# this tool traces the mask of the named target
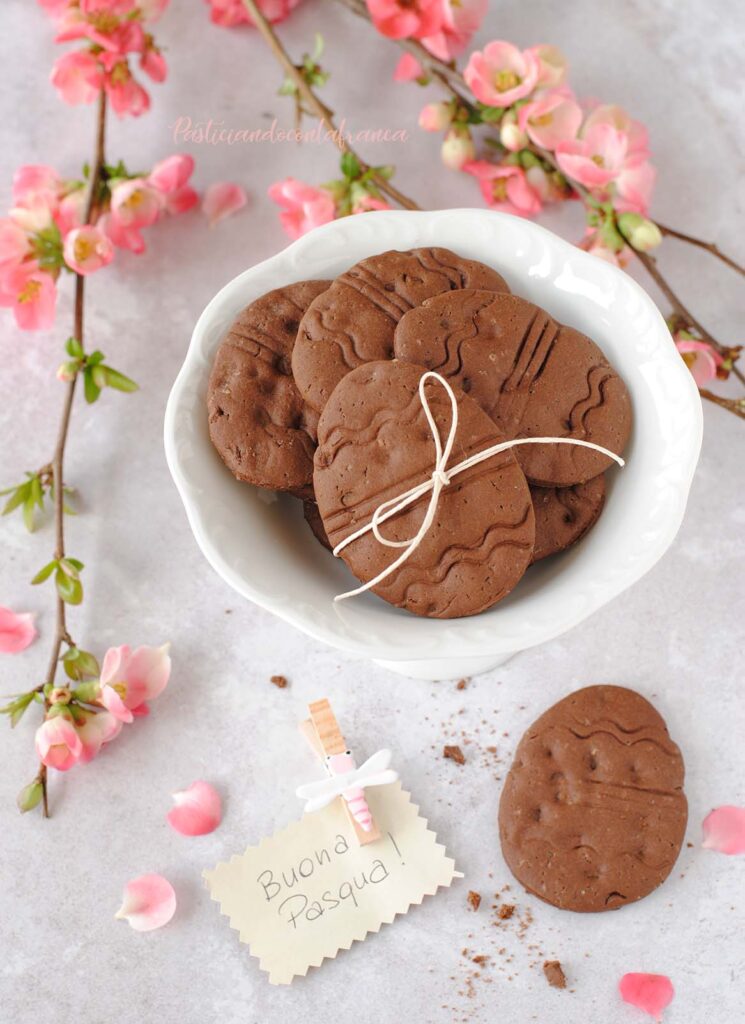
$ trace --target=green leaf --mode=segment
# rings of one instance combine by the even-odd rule
[[[351,181],[359,177],[361,173],[361,167],[358,160],[355,155],[348,151],[343,153],[340,162],[341,171],[348,180]]]
[[[311,56],[314,62],[318,62],[323,54],[324,48],[324,40],[322,34],[319,32],[315,32],[314,48]]]
[[[43,500],[43,490],[40,478],[35,474],[30,481],[31,489],[31,495],[33,500],[40,510],[43,510],[44,505]]]
[[[87,364],[92,367],[97,365],[103,361],[105,357],[103,352],[99,350],[94,350],[86,359]]]
[[[481,121],[485,123],[494,123],[501,120],[504,112],[501,108],[497,108],[485,106],[479,106],[479,112]]]
[[[98,699],[100,694],[100,684],[98,679],[92,679],[88,681],[79,683],[75,689],[75,699],[83,703],[92,703]]]
[[[125,393],[131,393],[138,390],[138,386],[136,382],[113,368],[106,366],[101,367],[105,372],[105,383],[110,387]]]
[[[93,382],[99,390],[104,388],[107,384],[107,372],[105,366],[98,364],[91,367],[90,371]]]
[[[60,569],[69,577],[73,579],[79,579],[79,569],[73,564],[73,560],[66,558],[62,558],[58,564]]]
[[[34,501],[32,497],[29,497],[24,503],[22,513],[24,524],[28,532],[30,533],[34,531]]]
[[[84,563],[77,559],[67,556],[65,560],[77,570],[78,572],[84,570]]]
[[[58,566],[57,560],[55,558],[46,565],[35,575],[31,581],[31,585],[37,585],[47,580]]]
[[[14,727],[21,719],[27,708],[33,700],[35,695],[33,690],[16,697],[6,705],[0,708],[0,714],[8,714],[11,727]]]
[[[73,605],[79,605],[83,599],[83,589],[79,579],[70,576],[60,568],[58,568],[55,577],[55,583],[58,595],[65,603]]]
[[[86,400],[90,405],[96,402],[100,396],[101,390],[96,384],[93,378],[91,368],[86,368],[84,372],[84,395]]]
[[[297,87],[295,83],[291,78],[286,77],[278,90],[278,95],[281,96],[295,95],[297,91]]]
[[[30,492],[30,480],[20,485],[15,488],[11,497],[5,505],[1,514],[6,515],[10,513],[27,500]]]
[[[85,356],[84,350],[82,345],[76,338],[71,336],[67,340],[65,344],[65,350],[72,358],[81,359]]]
[[[43,785],[37,778],[21,790],[17,798],[17,805],[21,813],[25,813],[35,808],[41,801],[43,794]]]

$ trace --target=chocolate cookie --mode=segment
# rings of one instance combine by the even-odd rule
[[[503,278],[489,267],[441,248],[422,248],[404,252],[390,251],[364,259],[334,281],[326,294],[313,302],[302,320],[292,359],[292,369],[299,389],[308,405],[320,412],[337,384],[346,373],[365,362],[391,358],[393,354],[393,335],[397,323],[406,312],[431,296],[453,289],[474,288],[510,291]]]
[[[291,356],[300,321],[310,302],[328,288],[328,281],[306,281],[276,289],[254,301],[239,314],[218,349],[208,386],[208,417],[210,438],[225,464],[238,479],[262,487],[305,494],[310,491],[317,414],[306,408],[292,377]]]
[[[538,306],[516,296],[485,291],[465,290],[433,297],[402,318],[395,332],[394,356],[435,370],[459,384],[494,420],[508,438],[548,436],[574,438],[593,442],[621,455],[631,430],[631,402],[626,386],[595,343],[575,329],[560,325]],[[516,456],[530,481],[543,486],[570,486],[594,478],[613,463],[606,455],[579,446],[538,444],[517,447]]]
[[[522,576],[533,554],[534,518],[528,485],[511,451],[503,452],[461,473],[442,490],[434,521],[416,550],[407,561],[373,589],[385,601],[424,616],[449,618],[479,613],[506,596]],[[314,490],[326,531],[332,547],[370,521],[377,506],[431,477],[435,461],[435,447],[418,391],[422,368],[395,361],[377,361],[357,367],[337,385],[319,420],[319,446],[315,457]],[[455,389],[460,420],[449,466],[504,440],[495,425],[469,397]],[[340,553],[356,578],[368,582],[401,555],[402,549],[382,546],[370,532],[354,541]],[[428,494],[380,526],[384,537],[400,541],[413,537],[421,525],[429,498]],[[440,385],[429,382],[426,393],[443,441],[451,421],[450,401]]]
[[[519,744],[503,790],[498,813],[502,852],[513,874],[528,891],[559,908],[586,912],[610,910],[645,897],[664,881],[673,868],[683,841],[687,819],[687,802],[683,792],[684,766],[680,751],[669,735],[663,719],[649,702],[633,690],[601,684],[577,691],[551,707],[527,730]]]
[[[602,511],[605,499],[605,479],[602,474],[585,483],[563,488],[547,488],[530,485],[536,523],[536,533],[533,557],[534,562],[564,550],[578,541],[595,525]]]
[[[303,503],[304,518],[310,529],[318,541],[328,550],[333,550],[329,542],[317,504],[315,500],[305,499]]]

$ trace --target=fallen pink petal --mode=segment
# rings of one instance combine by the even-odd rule
[[[168,923],[174,915],[176,908],[176,896],[173,887],[163,876],[156,874],[145,874],[129,881],[124,888],[122,905],[116,913],[114,918],[126,920],[134,930],[143,932],[157,929]]]
[[[711,811],[704,820],[703,825],[704,840],[702,844],[705,849],[709,849],[729,855],[745,854],[745,807],[724,805]]]
[[[196,836],[210,833],[216,829],[221,822],[222,810],[220,796],[213,786],[203,781],[196,781],[186,789],[173,794],[174,806],[167,816],[168,822],[175,830],[183,835]]]
[[[33,642],[37,635],[33,620],[33,615],[29,613],[16,613],[6,607],[0,606],[0,653],[15,654],[22,652]]]
[[[674,988],[669,978],[664,975],[641,973],[627,973],[621,979],[619,985],[620,993],[624,1001],[640,1009],[654,1018],[658,1023],[662,1018],[662,1012],[670,1003],[674,996]]]
[[[206,190],[202,204],[202,210],[207,217],[211,227],[235,213],[246,205],[247,197],[243,187],[234,183],[224,182],[211,185]]]

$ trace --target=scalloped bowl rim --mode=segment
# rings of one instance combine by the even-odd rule
[[[198,545],[213,568],[234,590],[315,638],[352,653],[377,659],[422,661],[443,658],[507,655],[552,639],[581,622],[648,572],[670,546],[682,521],[702,439],[702,409],[695,383],[677,352],[661,314],[644,289],[622,271],[582,251],[537,224],[494,211],[459,209],[430,212],[386,211],[345,218],[315,229],[272,257],[239,274],[216,294],[199,317],[183,364],[168,399],[164,428],[166,458]],[[367,254],[419,245],[439,245],[494,265],[517,292],[544,306],[558,318],[594,336],[627,381],[635,411],[635,430],[626,471],[614,471],[605,512],[592,533],[573,549],[529,570],[532,585],[521,595],[524,580],[506,600],[478,616],[449,620],[423,619],[395,609],[372,595],[334,605],[330,597],[353,580],[343,565],[329,568],[319,559],[330,559],[308,532],[300,574],[287,562],[287,584],[278,592],[270,571],[261,574],[235,557],[256,539],[249,533],[236,545],[235,533],[244,523],[233,514],[232,531],[214,517],[220,501],[211,488],[221,488],[224,500],[239,501],[227,488],[240,487],[248,518],[248,491],[257,496],[251,505],[254,518],[271,498],[234,480],[209,445],[204,398],[209,370],[216,345],[236,313],[265,290],[301,279],[331,277]],[[301,600],[296,589],[309,581],[308,572],[320,577],[311,599]],[[289,500],[272,507],[272,513],[300,520]],[[623,515],[623,503],[634,513],[632,529]],[[641,427],[658,435],[640,442]],[[275,547],[275,556],[284,561],[285,552]],[[622,323],[629,334],[618,341]],[[225,480],[215,476],[217,462]]]

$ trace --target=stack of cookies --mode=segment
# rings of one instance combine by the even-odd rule
[[[261,487],[292,493],[305,502],[305,517],[320,542],[332,548],[369,523],[377,507],[431,477],[435,464],[435,445],[418,390],[423,373],[433,369],[450,383],[458,409],[458,423],[448,467],[505,440],[547,436],[587,441],[621,455],[631,430],[631,403],[625,384],[593,341],[511,292],[503,278],[491,268],[441,248],[392,251],[362,260],[334,281],[306,281],[279,288],[254,301],[237,318],[219,348],[208,386],[209,437],[226,465],[239,480]],[[490,457],[459,474],[442,490],[431,527],[409,559],[372,589],[384,600],[420,615],[448,618],[475,614],[494,605],[515,587],[531,563],[570,547],[592,527],[603,509],[608,455],[571,444],[524,444]],[[401,554],[401,547],[385,547],[369,532],[347,544],[340,555],[362,584],[374,579]],[[387,540],[403,542],[418,532],[429,498],[425,495],[383,524]],[[441,438],[447,437],[452,421],[451,399],[435,381],[426,381],[426,397]]]

